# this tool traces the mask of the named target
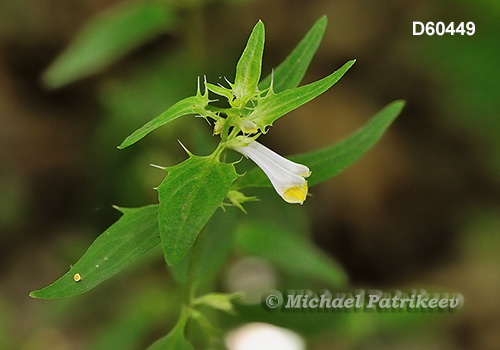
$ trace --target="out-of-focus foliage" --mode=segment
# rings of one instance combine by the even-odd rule
[[[173,23],[168,32],[126,54],[93,77],[49,93],[41,91],[38,82],[42,73],[91,17],[108,11],[117,1],[58,2],[21,0],[0,3],[0,148],[0,251],[0,347],[30,349],[141,349],[175,325],[181,293],[165,275],[159,250],[142,264],[85,296],[41,304],[26,297],[27,292],[64,273],[101,231],[117,218],[110,205],[143,205],[152,202],[157,194],[150,188],[165,176],[161,170],[145,167],[149,163],[174,164],[186,156],[175,140],[178,136],[195,154],[213,144],[202,119],[176,123],[151,135],[148,142],[123,153],[114,148],[129,132],[192,92],[197,77],[206,74],[214,80],[231,75],[248,28],[259,18],[269,23],[264,74],[281,61],[315,19],[326,13],[330,23],[318,56],[304,81],[309,81],[355,56],[358,60],[356,67],[328,99],[302,108],[285,123],[280,122],[265,140],[288,153],[310,150],[340,139],[362,125],[374,111],[395,96],[408,100],[405,114],[378,147],[333,182],[311,191],[315,199],[305,205],[309,220],[295,210],[285,211],[277,199],[259,192],[259,197],[270,203],[262,214],[283,215],[285,220],[314,236],[305,238],[340,261],[354,285],[386,289],[416,286],[463,292],[467,307],[457,314],[294,314],[266,313],[260,306],[237,305],[239,319],[214,311],[214,315],[226,320],[224,331],[239,323],[261,320],[292,328],[307,338],[310,349],[396,349],[416,347],[430,349],[495,349],[500,341],[496,330],[500,317],[493,303],[498,297],[498,236],[499,161],[496,62],[498,55],[499,1],[449,1],[409,3],[357,1],[259,2],[210,2],[208,7],[197,1],[181,2],[179,8],[172,4]],[[474,21],[478,30],[474,37],[411,37],[412,20]],[[303,281],[277,268],[275,288],[314,287],[319,281]],[[207,282],[224,291],[226,281],[221,278]],[[226,272],[241,260],[235,255],[222,270]],[[200,132],[188,136],[187,128],[196,127]],[[296,141],[283,143],[293,135]],[[258,206],[246,205],[249,212]]]
[[[466,133],[472,133],[480,146],[490,151],[484,153],[487,163],[496,174],[500,171],[500,139],[497,134],[500,129],[500,119],[498,113],[500,107],[498,86],[499,76],[494,68],[500,55],[500,37],[497,23],[500,19],[500,9],[498,3],[493,1],[478,1],[473,6],[467,1],[462,0],[454,5],[460,8],[468,8],[468,15],[461,14],[459,19],[475,22],[479,31],[473,36],[460,37],[458,36],[430,37],[425,40],[414,40],[414,44],[409,49],[412,61],[423,72],[430,73],[438,77],[443,82],[438,85],[439,96],[444,99],[440,107],[443,120],[459,132]],[[452,5],[450,1],[438,3],[438,11],[445,12],[447,7]]]
[[[155,37],[165,32],[173,26],[173,13],[163,0],[153,1],[138,1],[122,3],[108,11],[99,15],[87,23],[71,44],[46,72],[44,76],[44,81],[47,86],[54,87],[59,87],[92,74],[101,71],[134,49]]]

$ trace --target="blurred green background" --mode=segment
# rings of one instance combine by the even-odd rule
[[[53,281],[81,256],[93,239],[120,216],[110,206],[139,206],[157,201],[154,189],[165,175],[148,164],[173,165],[186,158],[177,138],[197,155],[212,151],[211,128],[202,119],[187,118],[160,129],[132,148],[120,152],[115,148],[125,136],[183,97],[194,94],[198,75],[216,83],[234,79],[234,67],[254,24],[261,18],[266,26],[264,75],[281,61],[319,17],[326,14],[329,22],[325,37],[305,79],[307,83],[329,74],[353,57],[358,62],[333,89],[277,122],[261,141],[283,155],[308,151],[336,142],[354,131],[391,100],[406,99],[406,108],[375,149],[335,179],[311,189],[312,197],[301,207],[290,207],[270,191],[256,191],[262,202],[247,204],[248,213],[270,223],[278,215],[299,230],[311,235],[317,246],[338,262],[349,276],[350,286],[388,290],[416,288],[463,293],[465,300],[464,309],[454,314],[383,314],[275,315],[242,306],[238,318],[219,317],[225,329],[249,320],[267,321],[291,328],[306,338],[309,349],[500,349],[500,281],[498,255],[500,243],[500,90],[498,62],[500,55],[500,2],[494,0],[460,1],[276,0],[189,0],[130,3],[108,0],[59,1],[55,0],[0,0],[0,349],[141,349],[166,332],[176,320],[180,291],[165,269],[160,251],[85,295],[66,300],[48,301],[29,299],[28,293]],[[476,32],[473,36],[412,36],[412,21],[475,22]],[[314,288],[319,285],[277,268],[275,287]],[[234,254],[212,286],[221,292],[231,289],[231,265],[238,263],[244,251]],[[71,42],[89,39],[86,50],[73,50],[65,60],[73,62],[56,70],[48,68]],[[273,231],[265,226],[254,230]]]

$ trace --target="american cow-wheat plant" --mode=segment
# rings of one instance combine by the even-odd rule
[[[31,293],[31,297],[49,299],[73,296],[87,291],[109,278],[159,244],[162,248],[165,261],[184,286],[186,292],[178,321],[168,334],[151,345],[149,349],[193,349],[185,334],[187,322],[199,322],[202,327],[211,327],[203,311],[207,307],[231,312],[234,294],[214,293],[198,295],[198,285],[205,274],[219,267],[228,255],[217,251],[231,249],[226,245],[210,245],[212,218],[216,212],[228,206],[235,206],[244,211],[243,205],[261,205],[262,203],[244,204],[256,200],[251,191],[256,187],[272,187],[286,203],[301,204],[307,200],[309,188],[336,175],[373,146],[404,107],[404,101],[395,101],[380,111],[363,127],[341,142],[322,149],[285,158],[259,142],[259,136],[268,132],[276,120],[328,90],[354,65],[354,60],[349,61],[336,71],[322,79],[306,85],[298,86],[322,38],[326,25],[326,17],[319,19],[291,53],[270,75],[261,80],[261,69],[265,37],[264,24],[260,21],[255,25],[237,65],[234,81],[215,85],[199,78],[196,95],[181,100],[127,137],[117,148],[123,149],[131,146],[156,129],[178,118],[189,115],[201,116],[213,125],[213,136],[221,140],[209,156],[197,156],[183,146],[188,158],[178,165],[163,167],[167,175],[157,188],[159,203],[137,208],[115,208],[123,214],[119,220],[98,237],[69,271],[51,285]],[[238,171],[239,163],[225,162],[227,152],[237,152],[255,163],[257,167],[245,173]],[[311,115],[305,126],[315,119]],[[225,107],[220,107],[221,100],[226,101]]]

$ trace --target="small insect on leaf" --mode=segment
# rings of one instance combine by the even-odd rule
[[[78,273],[74,275],[74,281],[77,282],[78,282],[82,279],[80,273],[79,275]]]

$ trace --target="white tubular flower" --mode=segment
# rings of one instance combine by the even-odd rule
[[[285,158],[266,147],[256,141],[254,141],[245,146],[233,148],[249,158],[259,166],[269,178],[277,193],[288,203],[303,203],[307,197],[308,189],[306,178],[311,174],[309,168],[301,164],[295,163]]]

